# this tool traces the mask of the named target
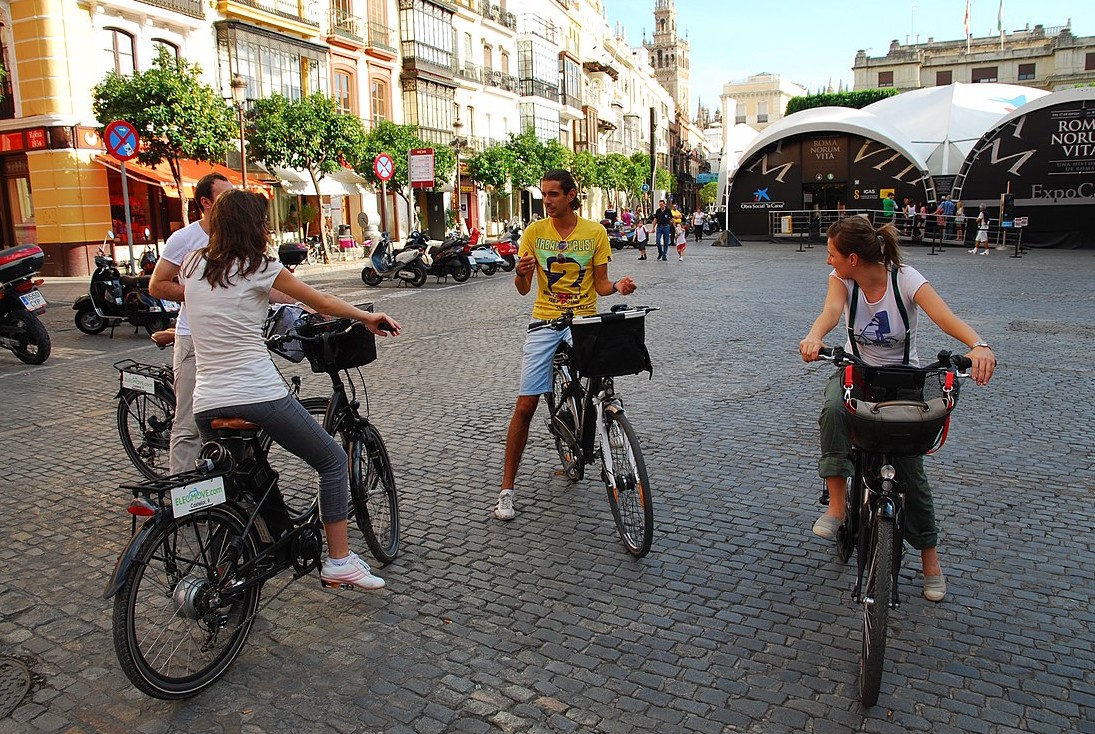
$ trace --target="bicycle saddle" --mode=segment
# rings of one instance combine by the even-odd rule
[[[211,421],[211,428],[215,430],[255,431],[259,431],[261,427],[257,424],[241,418],[216,418]]]

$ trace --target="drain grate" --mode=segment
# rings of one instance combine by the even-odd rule
[[[29,690],[31,683],[31,677],[27,668],[17,660],[9,658],[0,658],[0,719],[7,717],[21,702]]]

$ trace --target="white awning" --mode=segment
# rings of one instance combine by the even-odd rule
[[[543,197],[541,189],[538,186],[533,185],[526,187],[526,191],[528,191],[534,199],[542,199]]]
[[[365,185],[368,181],[347,168],[334,173],[325,175],[319,179],[319,196],[339,196],[350,195],[355,196],[366,192]],[[272,171],[281,181],[283,187],[289,194],[316,196],[316,191],[308,172],[304,170],[272,167]]]

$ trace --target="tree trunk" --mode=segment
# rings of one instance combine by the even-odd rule
[[[179,193],[179,197],[181,209],[181,219],[184,227],[189,223],[188,214],[188,201],[182,179],[181,172],[181,165],[178,156],[168,159],[170,169]]]
[[[321,245],[321,250],[323,257],[323,261],[326,265],[330,263],[330,255],[327,245],[327,237],[326,224],[322,202],[322,197],[320,193],[319,180],[322,176],[317,177],[315,170],[309,166],[308,171],[312,180],[314,188],[317,194],[317,201],[319,204],[319,211],[318,215]]]

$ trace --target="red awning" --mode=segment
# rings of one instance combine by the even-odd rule
[[[222,165],[185,159],[180,161],[184,190],[188,199],[194,199],[194,187],[199,179],[209,173],[218,173],[224,176],[237,187],[242,187],[242,179],[240,173]],[[140,182],[160,186],[168,196],[179,199],[179,193],[168,163],[164,161],[154,167],[148,167],[134,161],[125,162],[126,174],[131,178]],[[271,185],[249,177],[247,189],[269,198],[273,195]],[[99,154],[95,160],[110,169],[120,173],[122,164],[112,156]]]

